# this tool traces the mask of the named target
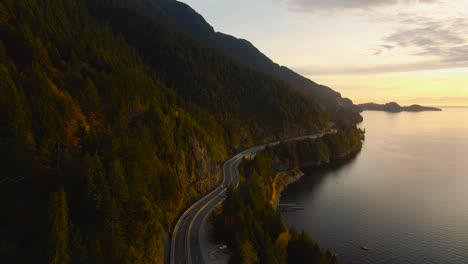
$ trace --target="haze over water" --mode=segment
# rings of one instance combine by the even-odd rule
[[[282,203],[294,203],[305,207],[304,211],[285,214],[287,223],[307,232],[322,247],[338,254],[340,260],[364,263],[468,263],[468,109],[458,108],[448,108],[441,112],[403,113],[395,114],[380,112],[363,112],[365,122],[360,126],[366,129],[366,138],[362,152],[352,161],[338,169],[321,172],[310,173],[301,181],[288,187],[282,198]],[[370,251],[361,251],[360,246],[370,247]]]

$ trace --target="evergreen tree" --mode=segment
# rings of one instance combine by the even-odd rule
[[[51,232],[51,244],[50,249],[51,251],[49,263],[54,264],[66,264],[71,263],[70,254],[70,234],[69,211],[66,194],[62,187],[58,192],[52,193],[50,203]]]
[[[0,7],[0,182],[6,177],[16,180],[11,184],[0,183],[0,209],[10,214],[0,219],[0,251],[9,253],[0,255],[0,263],[107,263],[153,263],[164,259],[164,237],[180,212],[192,201],[211,188],[223,162],[233,150],[258,142],[321,130],[327,126],[328,116],[313,99],[304,97],[292,91],[282,82],[260,74],[194,41],[161,20],[149,18],[133,9],[135,1],[107,0],[86,1],[70,0],[2,0]],[[231,190],[234,197],[225,204],[226,216],[219,221],[219,226],[249,226],[239,233],[240,241],[248,241],[251,245],[243,249],[247,253],[255,251],[259,260],[268,259],[267,251],[274,252],[274,241],[283,230],[273,209],[262,202],[270,193],[266,188],[271,170],[266,163],[256,169],[256,176],[248,179],[241,190]],[[236,238],[235,228],[225,229],[223,235]],[[349,146],[355,138],[331,142]],[[237,208],[245,204],[250,205],[239,212]],[[46,236],[49,243],[42,243]]]

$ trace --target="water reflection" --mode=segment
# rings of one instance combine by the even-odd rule
[[[319,186],[328,178],[336,180],[336,184],[339,184],[340,171],[345,170],[352,167],[354,162],[356,158],[360,153],[359,153],[349,158],[334,162],[335,163],[325,165],[318,168],[314,167],[305,167],[301,168],[305,175],[302,179],[288,186],[283,193],[283,197],[281,199],[282,203],[296,203],[293,201],[297,201],[298,197],[302,197],[307,194],[310,199],[315,194],[314,190],[321,187]]]
[[[328,168],[318,171],[308,171],[307,175],[299,182],[290,186],[282,196],[282,203],[295,203],[306,208],[305,210],[287,214],[287,223],[305,231],[323,247],[339,254],[341,260],[362,263],[468,263],[468,120],[468,109],[445,109],[442,113],[436,112],[390,114],[378,112],[364,112],[365,121],[362,125],[366,130],[366,140],[362,152],[352,160],[335,168]],[[359,248],[364,245],[372,249],[365,252]]]

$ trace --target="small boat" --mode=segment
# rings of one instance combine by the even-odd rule
[[[366,246],[362,246],[359,248],[365,251],[369,251],[370,249],[370,248]]]

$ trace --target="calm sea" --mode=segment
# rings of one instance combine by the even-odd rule
[[[362,152],[350,162],[338,168],[321,171],[309,172],[302,181],[288,187],[282,197],[282,203],[295,203],[306,210],[284,214],[287,224],[295,226],[300,230],[305,230],[320,246],[337,254],[342,261],[357,263],[468,263],[468,108],[448,108],[441,112],[405,113],[394,114],[381,112],[363,112],[365,121],[360,126],[366,129],[366,138]],[[360,250],[362,246],[369,247],[369,251]]]

